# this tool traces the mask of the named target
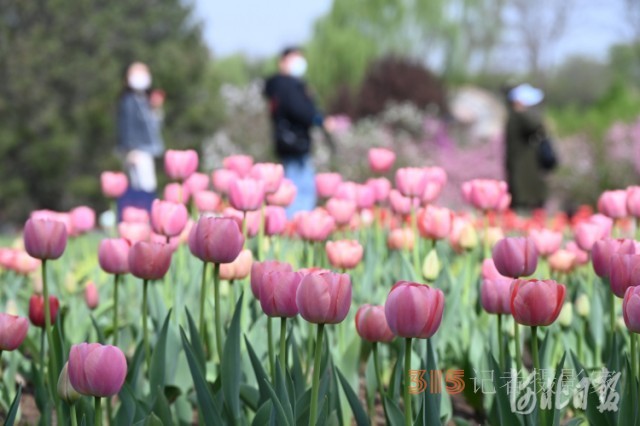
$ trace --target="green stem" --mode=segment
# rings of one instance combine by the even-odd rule
[[[120,274],[114,274],[114,282],[113,305],[113,345],[116,346],[118,345],[118,336],[119,332],[118,319],[118,287]]]
[[[61,407],[57,399],[57,392],[56,388],[59,371],[57,371],[58,363],[57,357],[53,343],[53,339],[51,319],[51,315],[47,277],[47,269],[46,271],[47,259],[42,259],[42,279],[45,315],[45,330],[47,338],[47,342],[49,353],[49,384],[51,401],[53,401],[56,409],[57,417],[61,422],[64,417],[63,416]],[[44,350],[42,350],[41,356],[44,360]]]
[[[268,316],[267,321],[267,330],[268,348],[268,352],[269,366],[272,379],[275,384],[275,358],[273,341],[272,318]]]
[[[489,215],[487,211],[485,211],[484,213],[483,211],[484,219],[484,226],[483,243],[484,255],[484,259],[487,259],[491,257],[491,252],[489,243],[488,232],[490,223],[489,222]]]
[[[414,235],[415,243],[414,247],[412,251],[413,257],[414,270],[417,278],[421,276],[420,269],[420,257],[419,253],[420,239],[417,228],[417,214],[415,206],[413,204],[413,198],[411,198],[411,220],[412,230]]]
[[[146,363],[148,370],[150,370],[151,362],[150,349],[149,342],[147,325],[148,297],[148,280],[144,279],[143,282],[142,320],[143,336],[143,343]]]
[[[231,306],[235,306],[235,305],[237,301],[235,285],[235,281],[236,280],[232,279],[228,281],[229,293],[230,298],[231,302]]]
[[[497,336],[498,340],[499,358],[500,368],[504,370],[505,366],[504,350],[502,331],[502,314],[498,314],[497,317],[497,329],[498,333]]]
[[[95,408],[94,413],[95,413],[94,422],[94,426],[102,426],[102,415],[101,398],[99,397],[95,397],[94,404],[95,404]]]
[[[516,359],[517,371],[517,375],[522,369],[522,361],[520,344],[520,340],[519,325],[518,323],[514,321],[514,331],[515,347]]]
[[[636,363],[636,337],[634,332],[630,333],[630,356],[631,360],[630,360],[632,376],[633,380],[635,381],[637,376]]]
[[[281,320],[280,337],[280,352],[279,352],[281,368],[284,375],[286,371],[286,358],[287,354],[286,345],[286,324],[287,318],[282,316]]]
[[[263,257],[263,241],[265,229],[265,203],[263,200],[260,210],[260,218],[258,238],[257,256],[257,260],[260,261],[264,260]]]
[[[220,264],[218,263],[214,263],[214,301],[215,305],[214,308],[215,320],[216,340],[216,344],[218,356],[221,363],[223,351],[222,342],[222,326],[220,316],[221,307],[220,304],[220,280],[219,276]]]
[[[42,328],[40,334],[40,370],[42,377],[45,377],[44,359],[45,343],[45,332]]]
[[[382,377],[379,364],[378,353],[378,342],[373,342],[372,352],[375,372],[376,376],[376,380],[378,385],[378,390],[385,415],[385,420],[389,421],[388,420],[388,416],[386,406],[384,402],[384,389]]]
[[[310,268],[314,266],[314,247],[313,243],[309,242],[306,243],[307,248],[307,252],[308,256],[307,257],[307,264],[306,266]]]
[[[317,327],[316,346],[315,351],[314,367],[312,385],[311,401],[309,422],[309,426],[316,426],[318,403],[319,384],[320,372],[320,367],[322,352],[324,329],[324,324],[318,324]]]
[[[616,317],[615,313],[616,301],[616,296],[612,291],[610,294],[610,330],[611,334],[610,339],[610,353],[613,353],[614,349],[613,347],[614,341],[614,337],[616,330]]]
[[[205,330],[205,314],[206,286],[206,282],[207,262],[203,262],[203,267],[201,281],[200,304],[200,312],[199,321],[200,319],[199,329],[201,341],[204,343],[206,341]]]
[[[537,336],[537,326],[531,326],[531,338],[532,352],[534,368],[534,380],[538,381],[536,380],[540,377],[541,371],[539,356],[538,343]],[[545,416],[545,410],[540,409],[539,414],[539,425],[545,425],[546,423],[544,418]],[[536,383],[536,388],[540,394],[542,393],[543,383]]]
[[[405,426],[412,426],[412,419],[411,398],[409,390],[410,386],[410,379],[411,357],[411,346],[412,338],[405,338],[405,352],[404,369],[405,377],[403,391],[404,406],[405,416]]]
[[[77,418],[75,404],[71,404],[70,407],[71,426],[77,426]]]
[[[113,417],[112,413],[111,398],[107,397],[106,400],[107,421],[107,424],[110,426],[112,425],[112,417]]]

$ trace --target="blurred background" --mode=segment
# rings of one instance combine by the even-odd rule
[[[122,168],[116,153],[116,105],[126,65],[138,59],[150,65],[154,86],[166,91],[164,137],[167,148],[196,148],[205,172],[220,165],[222,156],[246,152],[262,162],[272,158],[269,122],[262,94],[262,79],[276,70],[276,58],[283,47],[301,44],[310,64],[307,79],[324,111],[341,116],[339,132],[335,135],[340,161],[332,160],[323,144],[315,144],[319,170],[334,168],[354,180],[367,177],[366,151],[373,146],[393,147],[398,153],[398,165],[439,164],[449,173],[449,203],[457,202],[459,183],[473,177],[502,177],[502,137],[505,115],[503,87],[526,81],[545,89],[544,111],[560,157],[561,167],[551,175],[553,206],[569,211],[582,203],[592,203],[601,190],[636,183],[640,172],[640,0],[536,0],[322,0],[299,2],[281,0],[195,1],[163,0],[0,0],[0,223],[22,223],[30,209],[41,208],[64,210],[81,203],[105,210],[98,179],[100,171]]]

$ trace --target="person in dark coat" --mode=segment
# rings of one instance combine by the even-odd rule
[[[320,126],[330,131],[333,122],[330,117],[325,118],[315,104],[303,79],[307,66],[307,62],[299,48],[293,47],[284,50],[280,56],[279,65],[279,72],[265,81],[264,94],[268,100],[272,124],[272,132],[274,143],[275,153],[283,165],[286,177],[292,181],[297,186],[297,194],[295,200],[287,209],[287,215],[291,218],[297,211],[306,211],[314,209],[316,205],[315,172],[312,157],[312,143],[310,131],[313,126]]]
[[[540,103],[544,96],[542,91],[527,84],[522,84],[508,91],[508,118],[506,126],[506,167],[507,181],[512,198],[511,208],[516,209],[533,209],[543,207],[548,194],[548,190],[543,171],[539,166],[537,152],[537,143],[545,134],[544,126],[538,111],[532,108]]]

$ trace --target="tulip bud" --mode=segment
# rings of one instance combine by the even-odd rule
[[[92,281],[86,284],[84,296],[85,296],[85,301],[90,310],[95,310],[99,303],[99,294],[98,290],[96,286]]]
[[[432,249],[425,258],[423,263],[422,272],[424,277],[427,281],[432,282],[436,280],[440,272],[441,267],[441,263],[435,249]]]
[[[571,325],[573,317],[573,306],[570,302],[566,302],[563,306],[558,317],[558,321],[562,327],[568,327]]]
[[[461,232],[460,237],[459,244],[460,242],[460,247],[467,250],[471,250],[475,248],[478,244],[478,235],[476,230],[472,223],[468,221],[464,226]]]
[[[41,295],[32,295],[29,302],[29,318],[32,324],[43,329],[45,326],[45,306],[44,297]],[[59,301],[57,297],[50,295],[49,297],[50,319],[51,324],[55,323],[55,322],[59,308]]]
[[[72,386],[70,382],[68,371],[68,361],[64,366],[60,374],[57,385],[57,392],[59,397],[68,404],[72,405],[82,397]]]
[[[574,303],[575,305],[575,310],[577,314],[581,317],[586,318],[590,315],[590,303],[589,299],[585,293],[581,293],[576,299]]]

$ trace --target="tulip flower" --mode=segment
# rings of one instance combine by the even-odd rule
[[[189,216],[186,207],[182,204],[175,203],[168,201],[163,201],[157,199],[153,201],[151,211],[151,222],[154,232],[169,237],[174,237],[180,234],[186,225]]]
[[[392,167],[395,161],[396,157],[395,153],[391,150],[384,148],[371,148],[368,152],[368,158],[369,166],[372,172],[377,173],[385,173],[389,171]]]
[[[391,182],[387,178],[381,177],[382,178],[368,179],[365,185],[372,189],[374,194],[374,198],[376,203],[383,203],[388,197],[391,190]]]
[[[195,194],[196,192],[205,191],[208,189],[209,183],[209,176],[203,173],[195,172],[187,178],[184,182],[184,186],[190,194]]]
[[[442,266],[438,256],[437,251],[433,247],[429,252],[425,258],[422,267],[422,274],[424,278],[427,282],[434,282],[439,275]]]
[[[284,169],[281,164],[271,163],[255,163],[253,166],[249,174],[250,177],[256,180],[264,182],[264,192],[267,194],[273,194],[277,192],[284,178]]]
[[[185,185],[177,182],[173,182],[166,185],[163,192],[163,196],[164,200],[180,204],[185,204],[189,201],[191,194],[188,187]]]
[[[328,241],[325,246],[328,259],[331,265],[335,268],[344,270],[353,269],[359,264],[362,259],[364,250],[362,246],[358,241],[352,240],[342,240],[338,241]]]
[[[229,190],[229,200],[232,206],[236,209],[245,212],[258,210],[262,205],[265,195],[265,189],[264,182],[262,181],[250,178],[246,178],[233,181],[230,185]]]
[[[72,227],[73,235],[77,235],[85,233],[91,230],[95,227],[96,219],[95,211],[87,206],[81,206],[73,209],[70,213],[70,218]]]
[[[584,265],[589,263],[589,253],[581,249],[575,241],[571,241],[566,244],[566,249],[574,254],[575,254],[575,261],[576,265]]]
[[[492,259],[484,259],[482,267],[482,282],[480,291],[482,308],[488,313],[497,315],[497,334],[499,341],[499,360],[501,368],[505,365],[502,320],[502,315],[511,313],[510,302],[510,288],[513,280],[511,278],[502,276],[496,269]]]
[[[405,216],[411,213],[413,209],[417,208],[419,205],[418,199],[412,199],[408,197],[403,196],[398,190],[392,189],[389,194],[389,202],[393,211],[399,215]]]
[[[355,318],[356,330],[362,339],[375,343],[378,342],[391,342],[395,336],[389,327],[385,315],[384,306],[374,306],[369,304],[365,304],[360,307],[357,312]]]
[[[557,318],[563,305],[565,296],[565,286],[552,280],[525,280],[517,279],[512,284],[511,289],[510,302],[511,312],[516,322],[522,325],[533,326],[547,326],[553,323]]]
[[[556,252],[561,246],[563,237],[562,233],[546,229],[532,229],[529,233],[529,237],[533,242],[540,256],[546,257]]]
[[[390,250],[405,250],[410,251],[414,249],[415,239],[413,231],[409,228],[398,228],[390,231],[387,238],[387,245]]]
[[[45,301],[43,295],[31,295],[29,302],[29,319],[34,326],[41,328],[45,328],[46,324]],[[55,322],[59,308],[59,299],[51,294],[48,298],[49,300],[49,317],[51,325]]]
[[[476,179],[466,182],[462,186],[462,190],[465,201],[477,209],[483,211],[500,211],[504,210],[509,206],[511,199],[506,182],[502,181],[487,179]]]
[[[629,215],[635,218],[640,218],[640,186],[631,186],[626,189],[627,195],[626,197],[627,211]]]
[[[25,338],[28,330],[28,320],[25,318],[7,314],[5,313],[0,313],[0,352],[5,351],[14,351],[21,345]]]
[[[561,273],[568,273],[572,271],[576,264],[576,255],[575,253],[565,249],[560,249],[553,254],[548,257],[549,266],[551,270]]]
[[[108,198],[119,198],[124,194],[128,187],[128,181],[127,177],[124,173],[118,172],[114,172],[106,171],[101,173],[100,179],[101,183],[101,187],[103,195]]]
[[[219,195],[212,191],[198,191],[193,194],[193,202],[197,209],[200,213],[211,212],[215,212],[221,203],[221,199]]]
[[[61,257],[66,247],[67,239],[67,229],[64,223],[54,220],[29,218],[26,223],[24,230],[24,241],[25,249],[30,256],[41,260],[54,259]]]
[[[64,366],[59,376],[57,386],[57,392],[60,399],[64,401],[70,405],[71,412],[71,416],[76,417],[74,404],[83,396],[75,390],[71,384],[68,371],[68,361]],[[72,420],[72,424],[74,424],[73,419]]]
[[[119,334],[118,321],[118,310],[120,302],[118,296],[119,284],[120,276],[129,272],[129,253],[131,244],[128,240],[120,238],[106,239],[101,241],[98,250],[98,260],[101,268],[106,272],[114,275],[113,308],[113,344],[117,347]]]
[[[292,268],[291,265],[285,262],[270,260],[271,261],[255,262],[253,263],[251,269],[251,276],[250,283],[252,292],[255,298],[259,300],[265,274],[272,272],[291,272]]]
[[[400,193],[406,197],[415,198],[419,198],[424,194],[427,183],[428,176],[425,170],[420,168],[404,167],[406,168],[401,168],[396,171],[395,180],[396,187]]]
[[[223,159],[223,165],[224,169],[231,171],[235,173],[242,178],[246,176],[250,173],[254,163],[253,157],[246,155],[232,155]]]
[[[640,287],[634,286],[635,287],[630,287],[626,290],[623,301],[623,315],[625,323],[629,331],[633,333],[640,333]]]
[[[595,242],[592,248],[592,262],[595,273],[602,278],[608,278],[610,272],[611,256],[614,254],[628,255],[637,253],[634,240],[622,239],[603,239]]]
[[[593,217],[588,221],[584,221],[576,225],[575,230],[574,228],[575,239],[578,245],[582,250],[591,251],[595,242],[609,236],[611,229],[611,223],[606,222],[600,218],[595,220]]]
[[[285,231],[287,223],[286,211],[283,207],[272,205],[265,207],[265,219],[264,223],[265,231],[265,235],[270,236],[280,235]]]
[[[130,206],[128,206],[123,209],[122,214],[122,222],[131,222],[148,223],[150,220],[149,212],[145,209],[138,208]]]
[[[267,195],[267,201],[270,205],[286,207],[290,205],[295,199],[297,194],[297,188],[291,180],[287,179],[283,179],[279,186],[278,190],[275,192]]]
[[[132,222],[122,222],[118,224],[118,233],[120,237],[132,243],[140,241],[149,241],[151,233],[151,228],[148,223]]]
[[[196,151],[192,150],[167,150],[164,157],[165,172],[170,179],[183,182],[193,174],[198,169],[198,155]]]
[[[446,238],[451,231],[453,217],[452,213],[449,209],[432,206],[428,206],[418,212],[417,222],[418,228],[422,236],[427,239],[436,240]]]
[[[212,181],[214,189],[218,192],[222,194],[228,194],[231,183],[241,177],[233,170],[221,169],[217,169],[212,174]]]
[[[499,241],[493,248],[493,259],[497,270],[503,275],[513,278],[517,278],[530,275],[534,273],[537,266],[538,255],[533,241],[528,238],[516,237],[514,238],[505,238]]]
[[[85,287],[84,296],[87,307],[92,310],[96,309],[99,303],[99,293],[95,283],[89,281]]]
[[[220,265],[220,277],[221,279],[230,281],[243,279],[249,276],[253,260],[253,256],[251,250],[247,249],[243,249],[232,263],[225,263]]]
[[[333,196],[338,187],[342,182],[342,176],[337,173],[320,173],[315,176],[316,191],[319,198],[328,198]]]
[[[298,233],[303,240],[317,242],[326,240],[335,227],[335,220],[325,211],[320,209],[316,209],[310,212],[299,212],[294,219]]]
[[[598,208],[599,212],[612,219],[620,219],[628,216],[627,207],[627,190],[614,190],[612,191],[604,191],[600,196],[598,200]]]
[[[341,226],[346,225],[350,223],[356,211],[357,207],[356,203],[352,200],[348,200],[335,198],[331,198],[327,201],[326,208],[328,212],[334,219],[336,225]]]
[[[27,252],[20,250],[15,250],[12,254],[10,264],[5,266],[13,270],[16,274],[21,275],[28,275],[37,270],[41,265],[41,261],[30,256]]]
[[[244,227],[242,233],[245,238],[251,238],[258,235],[262,215],[261,211],[254,211],[242,212],[231,207],[226,207],[222,213],[223,217],[235,220],[240,230]]]

